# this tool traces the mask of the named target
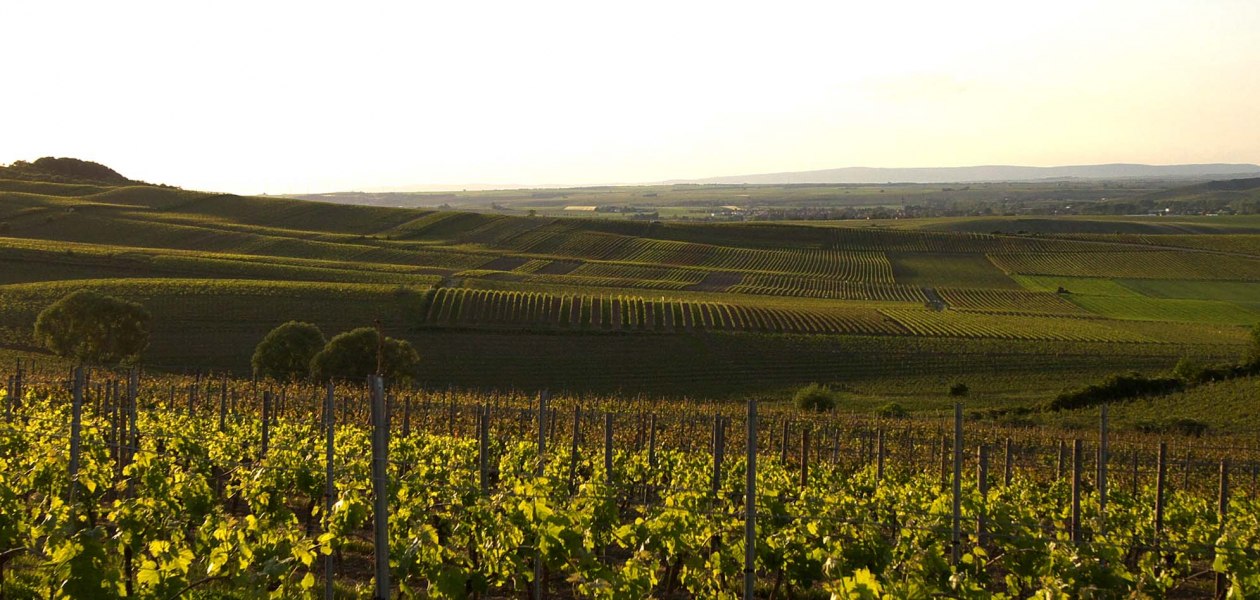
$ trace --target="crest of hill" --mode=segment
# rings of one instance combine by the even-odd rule
[[[117,185],[151,185],[144,182],[129,179],[110,168],[98,163],[72,158],[42,157],[32,162],[17,161],[7,166],[0,166],[0,178],[30,181],[40,181],[60,183],[71,183]]]

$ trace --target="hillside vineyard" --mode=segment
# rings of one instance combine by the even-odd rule
[[[1247,597],[1260,594],[1260,414],[1256,411],[1260,308],[1260,221],[1253,216],[987,217],[728,223],[647,220],[634,213],[562,219],[500,206],[486,212],[392,208],[198,192],[121,180],[98,183],[0,178],[0,565],[0,596],[17,598],[802,598]],[[49,352],[34,325],[46,308],[80,289],[133,303],[148,313],[148,347],[127,366],[85,365]],[[321,344],[344,331],[366,340],[342,362],[304,357],[284,382],[262,376],[250,361],[265,336],[290,320]],[[413,345],[420,364],[393,369],[386,348]],[[757,195],[806,193],[786,185]],[[702,186],[679,194],[729,194]]]

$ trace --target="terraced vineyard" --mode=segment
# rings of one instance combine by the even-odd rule
[[[1111,318],[1156,321],[1170,321],[1215,324],[1246,325],[1260,321],[1260,310],[1249,308],[1226,302],[1209,300],[1165,299],[1136,296],[1110,296],[1072,295],[1071,302],[1093,313]]]
[[[1025,339],[1140,343],[1154,341],[1150,338],[1135,333],[1114,329],[1099,319],[1067,319],[1044,316],[989,314],[979,314],[971,312],[937,311],[922,309],[881,309],[881,311],[917,335],[955,337],[990,337],[1006,339]]]
[[[750,274],[744,276],[739,284],[729,287],[727,291],[733,293],[795,296],[841,300],[862,300],[904,302],[927,302],[920,288],[910,286],[866,283],[796,276]]]
[[[697,284],[704,279],[706,272],[697,270],[682,269],[634,264],[586,262],[568,274],[575,276],[632,280],[636,279],[675,282],[684,286]]]
[[[952,309],[1010,313],[1051,314],[1077,316],[1093,316],[1091,313],[1065,299],[1060,294],[1009,290],[961,289],[939,288],[938,292]]]
[[[1156,251],[1126,252],[1052,253],[998,254],[991,255],[993,262],[1008,273],[1027,275],[1057,275],[1081,277],[1107,277],[1165,279],[1255,281],[1260,280],[1260,259],[1227,255],[1206,255],[1189,252]]]
[[[774,333],[865,334],[903,334],[907,332],[872,308],[834,308],[823,310],[796,310],[711,302],[657,299],[620,295],[567,295],[458,288],[441,288],[431,293],[424,319],[424,323],[435,326],[473,326],[482,325],[525,328],[626,331],[676,333],[706,330]]]

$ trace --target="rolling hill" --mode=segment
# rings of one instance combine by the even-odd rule
[[[772,394],[815,380],[849,389],[858,405],[894,399],[917,407],[944,401],[948,382],[965,379],[982,402],[998,406],[1042,401],[1063,389],[1121,370],[1162,371],[1187,355],[1210,361],[1233,359],[1246,341],[1246,327],[1260,319],[1252,288],[1260,288],[1260,244],[1248,221],[1215,220],[1216,227],[1136,227],[1128,234],[1101,234],[1088,221],[1056,220],[1034,232],[993,233],[991,226],[957,227],[938,221],[919,227],[874,227],[862,223],[723,224],[552,218],[360,206],[271,197],[245,197],[143,185],[0,179],[0,338],[11,351],[36,352],[30,331],[37,311],[63,294],[85,286],[140,301],[155,315],[154,340],[145,360],[154,368],[246,370],[253,345],[272,327],[290,319],[313,321],[329,334],[380,321],[390,334],[413,341],[425,358],[425,385],[493,388],[593,390],[712,397]]]

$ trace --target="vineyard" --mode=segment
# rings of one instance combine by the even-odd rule
[[[248,367],[248,348],[279,323],[301,319],[331,334],[378,322],[390,335],[432,349],[427,380],[470,386],[488,361],[504,364],[503,347],[528,355],[490,376],[496,386],[520,381],[634,391],[669,389],[698,398],[782,391],[817,380],[844,386],[850,374],[891,373],[880,361],[926,366],[925,347],[951,356],[962,340],[1005,342],[994,351],[1028,366],[1024,375],[1039,386],[1023,394],[1007,389],[994,403],[1046,399],[1058,391],[1044,387],[1045,373],[1073,373],[1062,383],[1082,383],[1102,369],[1156,371],[1171,369],[1181,355],[1210,361],[1235,359],[1247,340],[1247,327],[1260,320],[1260,262],[1251,251],[1259,236],[1247,221],[1227,218],[1189,223],[1146,219],[1017,217],[724,223],[542,217],[497,210],[486,212],[356,206],[274,197],[248,197],[139,185],[111,186],[0,180],[0,348],[25,355],[42,351],[32,332],[35,315],[58,297],[85,287],[142,304],[155,316],[147,363],[158,365],[201,365],[243,373]],[[884,384],[893,389],[916,387],[929,376],[947,382],[958,371],[976,379],[987,375],[970,357],[931,359],[931,372]],[[1089,343],[1097,368],[1080,369],[1083,359],[1061,357],[1056,342]],[[1010,377],[1010,359],[992,361],[988,377]],[[775,349],[729,357],[728,350],[742,344]],[[736,188],[689,190],[716,201]],[[539,381],[540,369],[555,374],[556,381]],[[863,354],[846,350],[873,346],[880,351]],[[592,365],[587,356],[602,356],[608,365]],[[573,194],[622,194],[587,190]],[[706,363],[682,365],[697,356]]]
[[[1076,277],[1102,277],[1163,279],[1260,281],[1260,259],[1227,255],[1214,255],[1209,258],[1194,253],[1163,251],[1139,252],[991,254],[992,261],[1005,272],[1029,275],[1058,275]]]
[[[952,309],[1013,313],[1051,314],[1087,317],[1092,314],[1057,294],[1008,290],[976,289],[957,289],[941,288],[937,291]]]
[[[927,301],[920,288],[909,286],[862,283],[803,277],[776,275],[745,275],[741,282],[725,290],[733,293],[807,297],[842,300],[862,300],[923,303]]]
[[[955,337],[992,337],[996,338],[1118,342],[1150,342],[1154,340],[1139,334],[1111,327],[1106,322],[1095,319],[1069,319],[1041,316],[1030,313],[1017,315],[995,314],[982,314],[960,311],[945,312],[920,309],[882,309],[881,311],[917,335]]]
[[[480,324],[492,326],[654,332],[685,332],[701,330],[807,333],[902,334],[906,332],[873,309],[843,308],[813,311],[770,308],[711,302],[698,302],[619,295],[568,295],[459,288],[440,288],[431,293],[424,319],[425,323],[438,326],[472,326]]]
[[[963,408],[916,420],[809,414],[751,404],[642,403],[610,397],[497,394],[474,396],[373,385],[312,388],[218,378],[159,378],[78,369],[72,374],[18,372],[2,396],[6,435],[0,438],[0,577],[6,597],[363,597],[800,598],[819,597],[1073,597],[1102,596],[1246,597],[1260,592],[1260,505],[1256,455],[1245,439],[1218,438],[1211,443],[1110,432],[1105,408],[1092,435],[1071,439],[1046,430],[1007,430],[965,421]]]

